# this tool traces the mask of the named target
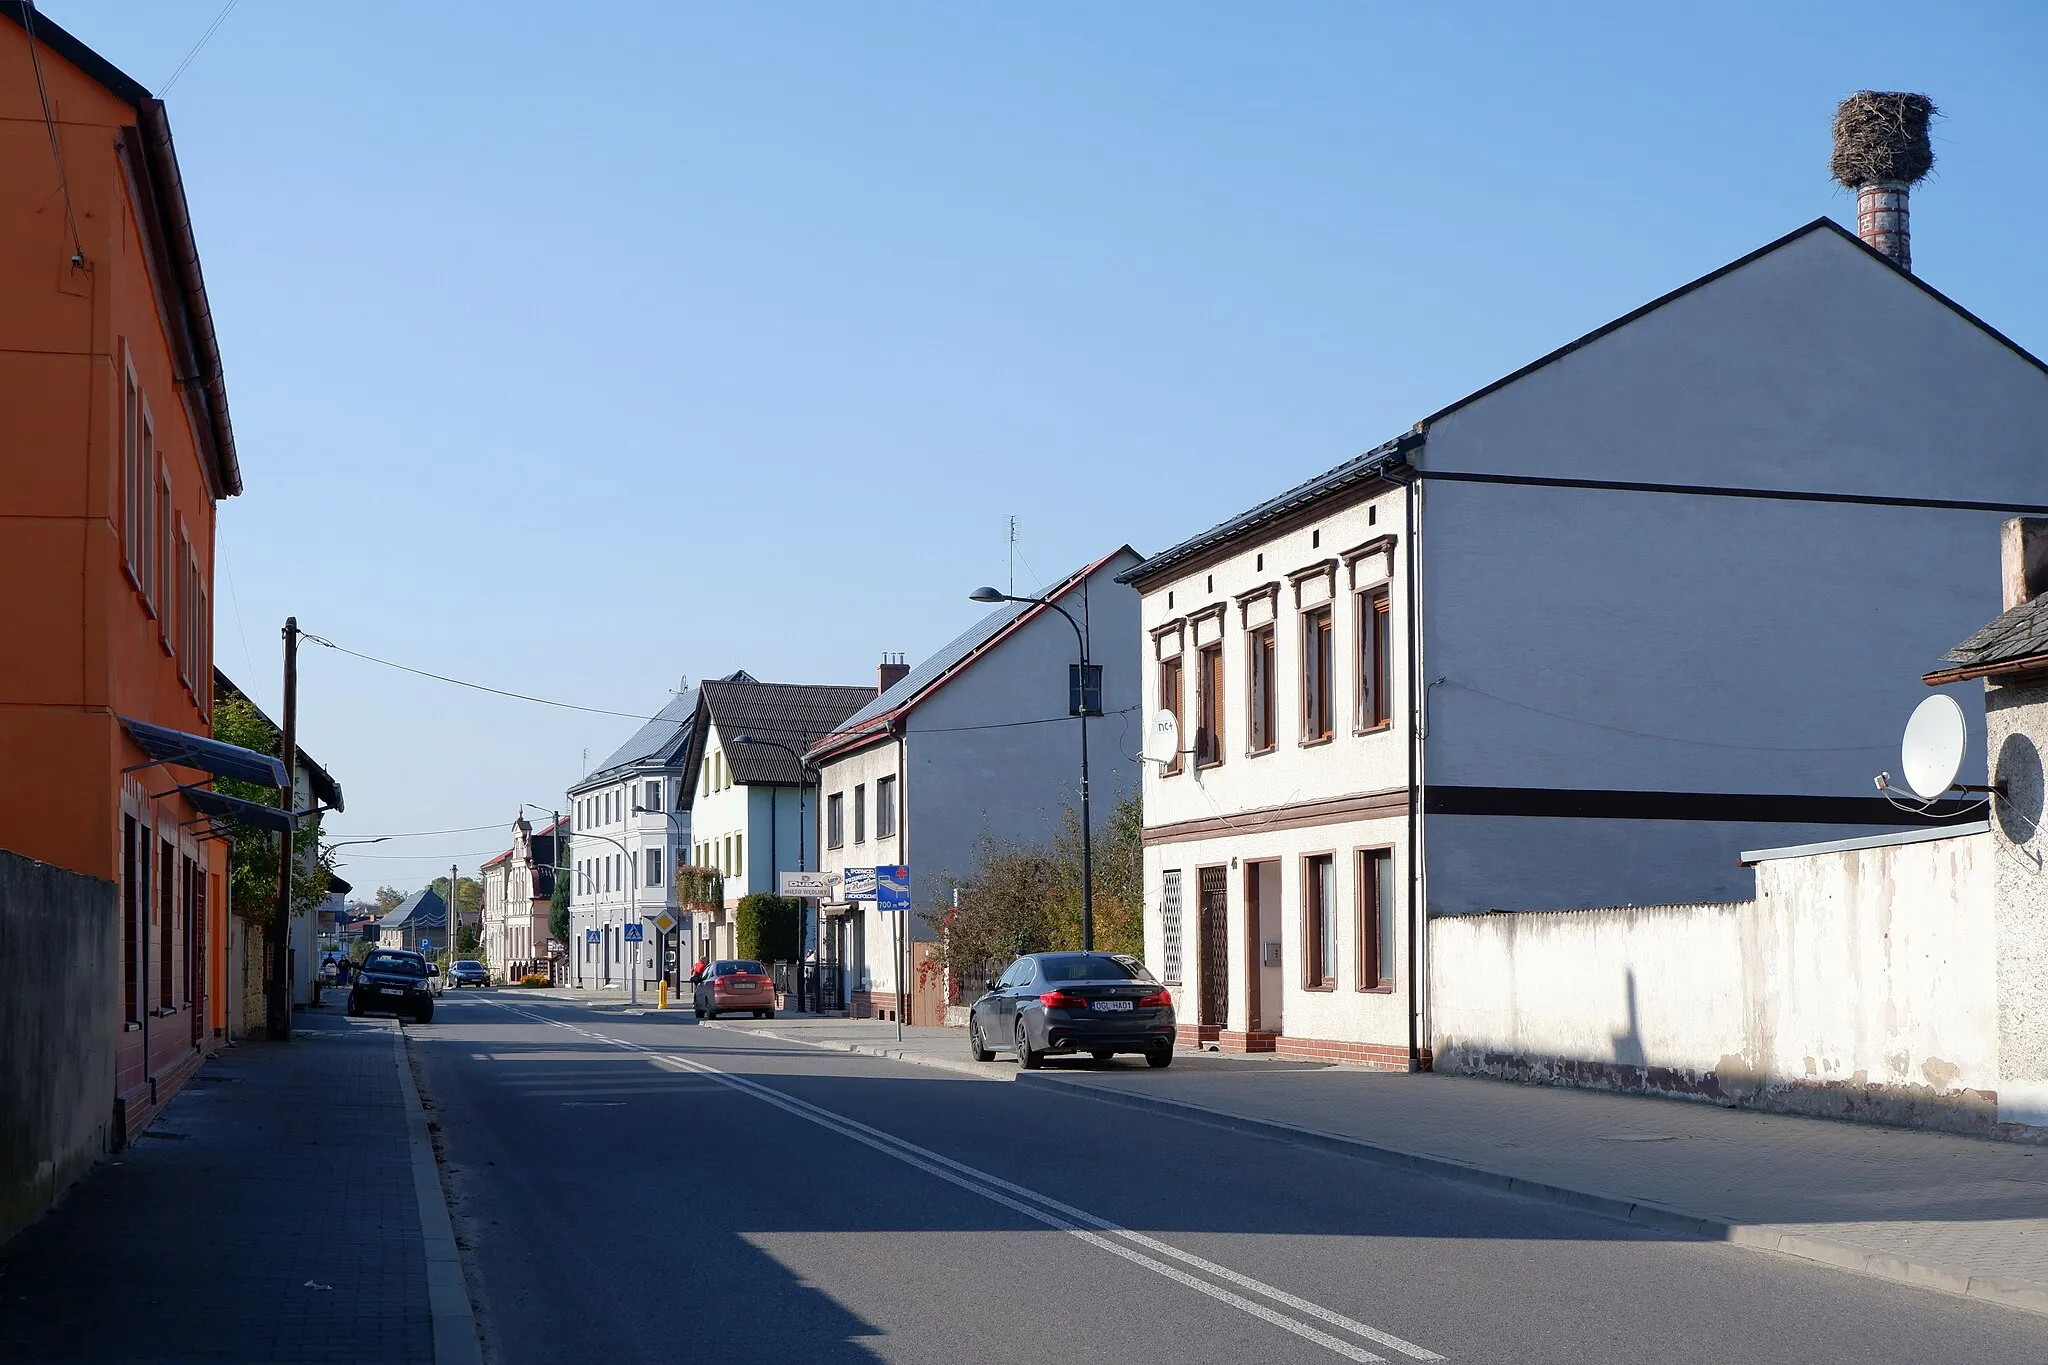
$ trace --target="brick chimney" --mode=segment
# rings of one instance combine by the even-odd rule
[[[2048,518],[2015,517],[2004,522],[2001,529],[2002,608],[2007,611],[2048,591]]]
[[[1905,92],[1858,91],[1841,102],[1834,121],[1830,172],[1839,183],[1857,194],[1858,237],[1904,270],[1911,270],[1909,188],[1927,175],[1934,161],[1927,126],[1938,111],[1927,96]]]
[[[879,666],[877,692],[878,696],[907,675],[909,671],[904,655],[900,653],[885,653]]]

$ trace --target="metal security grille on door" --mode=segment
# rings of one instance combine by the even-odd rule
[[[1165,871],[1162,901],[1162,981],[1178,985],[1182,980],[1183,958],[1183,909],[1182,872],[1178,870]]]
[[[1227,873],[1225,867],[1200,868],[1200,901],[1199,950],[1201,1024],[1221,1026],[1227,1021],[1228,999],[1228,974]]]

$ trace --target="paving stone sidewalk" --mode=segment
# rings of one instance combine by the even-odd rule
[[[968,1058],[964,1030],[910,1027],[897,1042],[895,1024],[840,1018],[713,1025],[997,1078],[1083,1089],[1101,1099],[1148,1109],[1174,1108],[1205,1121],[1351,1150],[1438,1174],[1926,1286],[2048,1314],[2048,1148],[1858,1124],[1757,1113],[1703,1104],[1429,1074],[1397,1075],[1343,1066],[1181,1051],[1170,1070],[1153,1071],[1131,1057],[1107,1065],[1050,1059],[1042,1072],[1022,1074],[1008,1058],[982,1065]]]
[[[395,1028],[389,1021],[347,1020],[337,1010],[302,1013],[293,1042],[240,1044],[206,1064],[129,1150],[104,1162],[47,1215],[0,1248],[0,1361],[13,1362],[432,1362],[436,1355],[412,1141],[411,1088],[400,1075]]]

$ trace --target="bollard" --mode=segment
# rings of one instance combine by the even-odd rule
[[[665,977],[660,980],[658,995],[658,1010],[665,1010],[668,990],[668,984]]]

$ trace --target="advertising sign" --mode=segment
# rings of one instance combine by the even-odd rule
[[[780,873],[779,882],[780,894],[787,898],[812,899],[825,899],[830,893],[832,877],[825,872],[795,871],[784,870]]]
[[[876,869],[848,867],[842,871],[842,898],[847,901],[872,901],[876,899]]]

